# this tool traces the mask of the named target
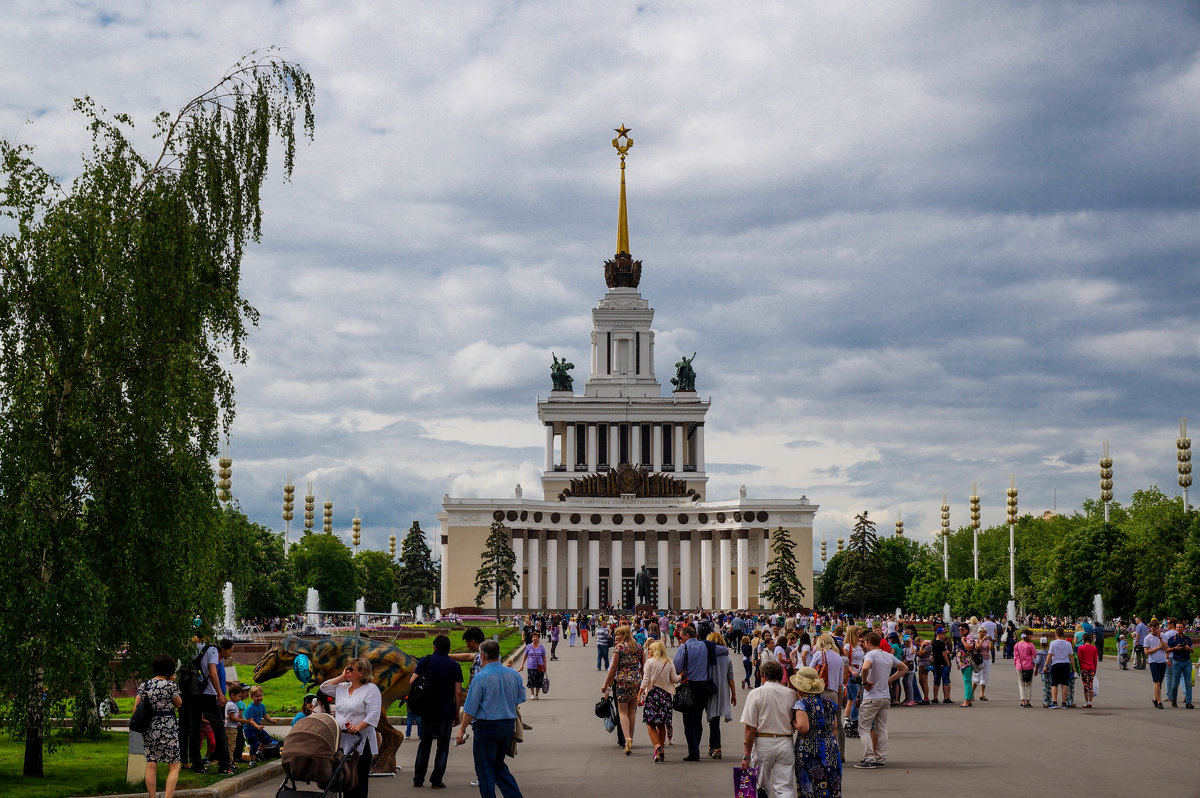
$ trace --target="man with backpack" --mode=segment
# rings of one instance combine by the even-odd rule
[[[202,637],[197,644],[197,652],[191,663],[194,671],[185,700],[189,705],[189,746],[188,759],[193,770],[202,774],[205,770],[200,751],[201,745],[200,727],[203,718],[207,718],[213,730],[225,728],[221,708],[226,704],[226,697],[219,671],[221,661],[230,656],[233,646],[232,640],[221,639],[215,647]],[[237,772],[231,763],[230,754],[223,735],[217,734],[216,739],[216,750],[220,775],[230,775]]]
[[[420,740],[414,765],[413,786],[422,787],[429,764],[430,750],[436,740],[437,747],[429,785],[434,788],[444,787],[443,778],[447,765],[451,732],[463,702],[461,665],[449,657],[451,642],[447,635],[439,635],[433,640],[434,652],[417,663],[416,676],[423,685],[417,698],[417,682],[415,681],[409,695],[409,709],[421,716]]]

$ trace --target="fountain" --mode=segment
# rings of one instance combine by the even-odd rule
[[[1104,626],[1105,622],[1105,616],[1102,598],[1100,594],[1094,594],[1094,619],[1097,625]]]
[[[1015,601],[1010,599],[1007,603],[1007,618],[1015,624],[1016,622],[1016,608]]]
[[[424,609],[423,605],[418,605],[415,612],[415,623],[424,623]]]
[[[397,603],[393,602],[391,605],[391,616],[389,625],[396,625],[398,622],[398,618],[399,612]]]
[[[364,622],[363,616],[366,616],[365,603],[365,597],[361,597],[355,601],[355,611],[359,624]]]
[[[434,609],[434,619],[439,622],[442,618],[440,608],[436,607]]]
[[[317,589],[311,587],[307,589],[306,600],[306,620],[305,633],[314,633],[318,631],[321,625],[321,620],[319,612],[319,594]]]
[[[900,607],[896,607],[895,610],[895,618],[898,622],[900,621],[902,612]]]
[[[224,607],[224,616],[221,631],[227,636],[235,636],[237,627],[235,608],[234,589],[231,581],[226,581],[224,585],[223,595]]]
[[[951,622],[950,604],[946,603],[945,602],[943,610],[943,617],[944,623],[948,626]]]

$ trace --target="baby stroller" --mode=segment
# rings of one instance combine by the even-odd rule
[[[334,795],[340,796],[356,785],[358,759],[366,738],[361,734],[352,735],[358,738],[353,750],[347,754],[341,748],[342,730],[332,715],[319,713],[297,721],[284,739],[281,756],[285,778],[277,791],[276,798],[327,798]],[[315,783],[321,790],[300,790],[296,782]]]

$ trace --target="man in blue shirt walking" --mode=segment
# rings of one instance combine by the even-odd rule
[[[483,666],[470,683],[460,728],[456,741],[458,745],[465,744],[467,726],[473,723],[475,730],[473,753],[480,793],[483,798],[494,798],[497,786],[504,798],[522,798],[522,794],[506,763],[505,758],[513,740],[518,705],[526,700],[525,687],[519,673],[500,664],[499,644],[489,640],[480,645]]]
[[[674,664],[677,672],[691,685],[695,701],[691,708],[682,712],[685,737],[689,754],[682,761],[699,761],[700,740],[703,733],[704,715],[710,695],[707,689],[708,675],[708,646],[696,638],[696,631],[690,626],[685,626],[677,631],[683,639],[674,658]]]

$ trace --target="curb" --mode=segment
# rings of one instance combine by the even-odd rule
[[[275,777],[282,777],[282,763],[278,759],[255,767],[242,774],[229,777],[207,787],[181,790],[176,790],[174,794],[177,798],[226,798],[239,792]],[[98,796],[92,798],[144,798],[147,792],[143,791],[138,793]]]

